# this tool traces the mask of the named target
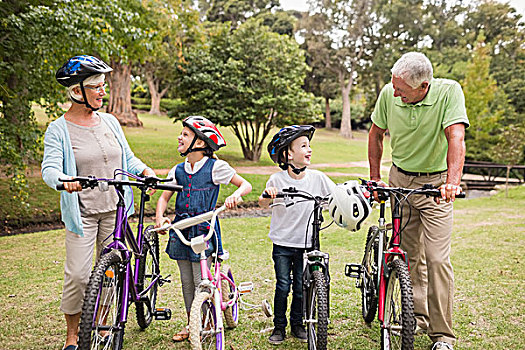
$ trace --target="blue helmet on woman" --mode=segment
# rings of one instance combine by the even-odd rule
[[[84,104],[89,108],[94,111],[98,110],[98,108],[94,108],[88,103],[83,82],[90,77],[95,75],[104,74],[112,71],[111,67],[101,60],[93,56],[85,55],[79,55],[71,58],[57,71],[55,76],[57,81],[62,85],[69,88],[77,84],[79,84],[84,101],[79,100],[70,95],[70,97],[75,103]]]

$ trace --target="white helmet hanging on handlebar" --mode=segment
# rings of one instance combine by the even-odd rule
[[[359,230],[361,224],[369,215],[372,209],[369,200],[370,194],[364,189],[360,185],[358,181],[352,180],[341,184],[337,184],[334,188],[330,197],[328,205],[330,214],[335,223],[339,226],[347,229],[351,231],[355,231]]]

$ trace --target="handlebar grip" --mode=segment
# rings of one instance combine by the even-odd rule
[[[167,190],[175,192],[180,192],[183,190],[183,186],[179,185],[178,185],[159,184],[158,184],[153,187],[156,189],[163,190]]]
[[[466,194],[465,192],[461,192],[461,193],[456,195],[455,197],[458,198],[466,198]]]
[[[56,190],[60,191],[65,190],[64,184],[60,183],[62,184],[58,184],[56,187]]]
[[[279,193],[278,193],[275,198],[283,198],[288,196],[289,198],[290,196],[289,194]],[[263,193],[262,196],[264,198],[272,198],[271,196],[266,193]]]

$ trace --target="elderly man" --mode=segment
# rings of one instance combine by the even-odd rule
[[[450,258],[452,227],[452,202],[461,190],[460,183],[465,154],[464,129],[469,126],[462,89],[456,81],[444,79],[434,79],[432,65],[425,55],[414,51],[403,55],[392,67],[392,81],[383,88],[375,105],[368,142],[368,153],[371,180],[381,182],[380,168],[384,134],[388,128],[391,137],[392,157],[393,162],[389,175],[389,185],[397,187],[416,188],[428,183],[440,187],[442,198],[435,200],[421,196],[410,197],[411,215],[408,223],[409,210],[406,203],[403,212],[403,225],[407,225],[403,232],[402,247],[408,254],[414,294],[414,305],[417,324],[416,334],[427,333],[434,344],[432,350],[453,349],[456,339],[452,329],[453,271]]]

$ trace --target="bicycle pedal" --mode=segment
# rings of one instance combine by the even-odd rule
[[[241,295],[249,293],[253,291],[254,287],[254,286],[252,282],[241,282],[237,287],[237,289]]]
[[[345,274],[347,277],[354,278],[358,278],[360,277],[361,269],[361,265],[359,264],[346,264],[345,269]]]
[[[156,308],[154,314],[153,314],[156,320],[170,320],[171,318],[171,310],[168,308]]]

